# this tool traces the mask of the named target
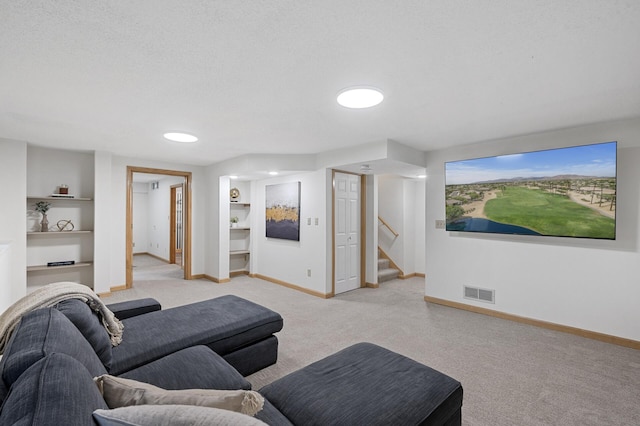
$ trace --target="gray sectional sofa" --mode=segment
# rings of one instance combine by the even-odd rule
[[[92,378],[106,373],[151,384],[166,389],[250,389],[251,385],[243,376],[273,363],[277,358],[277,339],[273,334],[282,329],[282,317],[264,307],[234,296],[226,296],[163,311],[153,299],[109,306],[126,326],[121,345],[111,347],[104,327],[85,303],[75,299],[66,300],[55,307],[35,310],[23,316],[6,347],[0,366],[0,425],[95,425],[93,411],[108,408]],[[357,424],[380,425],[390,424],[459,425],[461,421],[462,388],[459,382],[426,366],[373,344],[361,342],[282,378],[259,390],[265,399],[263,408],[255,417],[269,425],[348,425]]]

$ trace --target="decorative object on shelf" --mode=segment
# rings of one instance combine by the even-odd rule
[[[49,262],[47,263],[47,267],[66,266],[70,266],[75,264],[75,262],[74,260],[71,260],[67,261],[61,261]]]
[[[73,231],[74,229],[74,225],[71,220],[59,220],[56,225],[59,231]]]
[[[288,240],[299,241],[300,221],[300,197],[301,183],[298,181],[289,183],[270,185],[265,186],[266,198],[266,237],[284,239]]]
[[[238,224],[239,218],[236,216],[230,218],[231,226],[233,228],[239,227],[238,226]]]
[[[61,184],[58,189],[58,194],[65,195],[69,194],[68,193],[68,185],[64,184]]]
[[[39,212],[43,215],[41,222],[41,232],[47,232],[48,230],[48,224],[47,213],[51,206],[51,203],[46,201],[39,201],[35,203],[35,210]]]
[[[231,202],[238,202],[238,200],[240,196],[240,192],[238,188],[231,188],[230,193]]]

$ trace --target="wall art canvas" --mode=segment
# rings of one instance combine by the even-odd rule
[[[266,186],[266,237],[297,241],[299,241],[300,229],[300,194],[301,182],[290,182],[292,183],[275,184]]]

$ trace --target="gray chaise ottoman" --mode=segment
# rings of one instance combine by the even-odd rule
[[[122,320],[124,327],[123,341],[112,349],[113,360],[108,373],[118,375],[185,348],[198,345],[206,345],[221,356],[242,374],[246,376],[275,363],[277,359],[278,342],[274,334],[283,328],[283,319],[279,314],[263,306],[233,295],[228,295],[195,303],[146,313]]]
[[[281,413],[292,423],[297,425],[460,425],[463,390],[459,382],[425,365],[371,343],[359,343],[292,373],[262,388],[259,392]]]

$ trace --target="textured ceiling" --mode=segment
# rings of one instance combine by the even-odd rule
[[[203,165],[250,153],[309,154],[390,139],[421,150],[427,150],[602,121],[640,116],[640,2],[636,0],[515,1],[511,0],[464,1],[460,0],[238,1],[227,0],[49,1],[0,1],[0,137],[23,140],[37,145],[71,149],[108,151],[118,155]],[[369,110],[348,110],[336,105],[336,92],[350,85],[374,85],[385,91],[385,102]],[[188,146],[163,141],[162,134],[170,130],[185,130],[201,137],[198,143]]]

